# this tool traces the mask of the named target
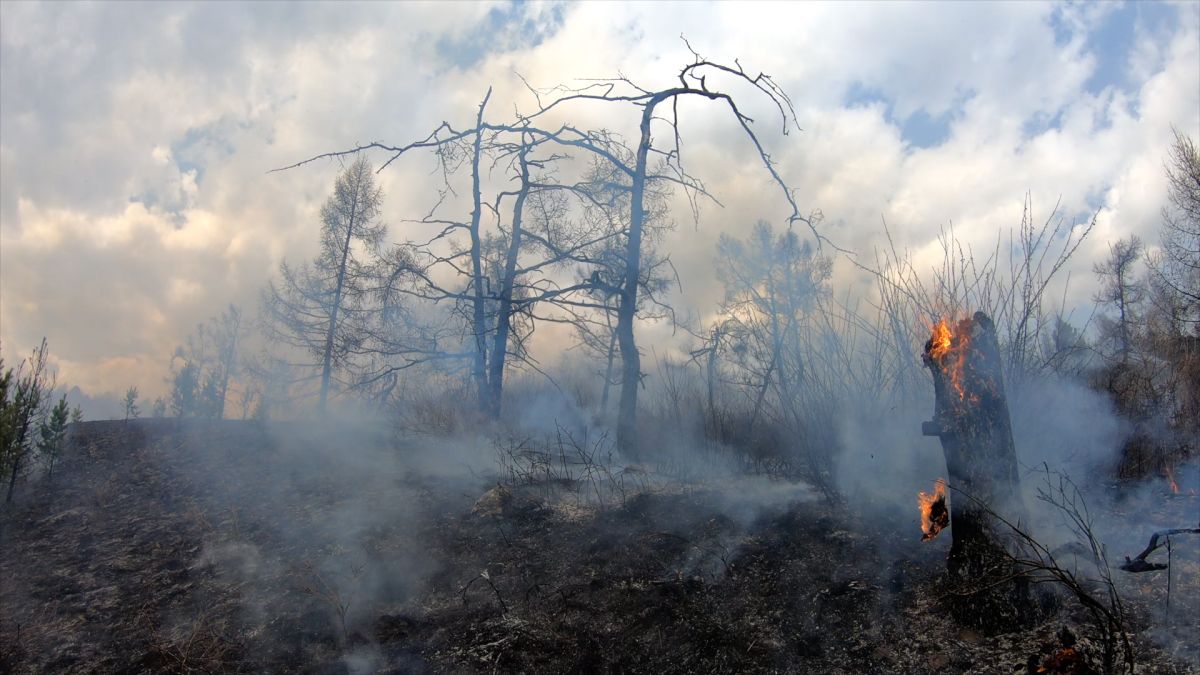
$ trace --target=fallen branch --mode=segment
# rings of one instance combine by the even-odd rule
[[[481,579],[487,582],[494,594],[499,604],[503,614],[507,614],[509,610],[500,592],[492,580],[488,571],[484,570],[477,576],[471,579],[463,588],[461,592],[461,596],[464,606],[468,604],[467,593],[473,584]]]
[[[1120,569],[1132,573],[1162,570],[1169,568],[1168,564],[1154,563],[1146,561],[1147,556],[1159,548],[1169,543],[1169,537],[1178,534],[1200,534],[1200,528],[1177,528],[1173,529],[1161,530],[1153,533],[1146,548],[1132,560],[1126,555],[1124,564],[1120,565]]]

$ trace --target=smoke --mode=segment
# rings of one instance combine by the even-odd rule
[[[1027,469],[1039,470],[1044,467],[1073,476],[1091,476],[1113,468],[1123,442],[1131,431],[1130,426],[1120,420],[1109,398],[1077,381],[1050,375],[1027,379],[1011,392],[1008,399],[1014,439],[1019,463]]]
[[[485,482],[470,471],[487,463],[478,446],[445,440],[432,447],[395,440],[386,421],[358,416],[316,421],[272,422],[248,434],[252,423],[189,424],[174,465],[193,487],[194,517],[206,520],[208,534],[197,563],[239,590],[240,618],[252,633],[270,636],[269,645],[284,651],[303,635],[330,635],[341,645],[359,644],[342,656],[348,669],[367,673],[378,655],[369,646],[372,620],[417,598],[439,563],[426,550],[424,529],[443,511],[464,510]]]
[[[928,490],[936,478],[945,477],[945,464],[937,439],[921,436],[921,422],[930,418],[933,408],[931,395],[928,402],[895,403],[867,402],[862,405],[850,406],[839,422],[840,453],[837,457],[836,468],[839,489],[856,508],[869,518],[887,518],[897,524],[895,516],[902,514],[901,520],[919,536],[919,519],[915,504],[917,489]]]
[[[1116,591],[1125,599],[1130,618],[1148,626],[1147,635],[1175,658],[1200,664],[1200,653],[1191,637],[1200,625],[1200,587],[1185,580],[1200,568],[1200,537],[1179,535],[1173,539],[1172,570],[1136,575],[1118,569],[1124,559],[1140,553],[1154,531],[1200,526],[1200,461],[1193,460],[1168,470],[1154,471],[1144,479],[1119,482],[1114,476],[1123,448],[1138,431],[1118,414],[1109,397],[1076,379],[1050,374],[1008,382],[1007,397],[1020,474],[1019,502],[992,506],[1050,550],[1058,563],[1086,579],[1100,579],[1102,571],[1093,561],[1086,535],[1092,534],[1105,558]],[[937,439],[921,436],[921,422],[932,418],[933,399],[893,403],[868,396],[846,407],[839,424],[838,487],[866,527],[890,534],[879,541],[886,555],[898,560],[924,552],[906,540],[916,541],[920,535],[916,492],[930,489],[934,479],[946,476],[945,460]],[[927,551],[945,551],[951,537],[945,535],[921,547]],[[1173,608],[1168,612],[1168,575],[1174,574]],[[1152,562],[1167,563],[1165,549],[1151,555]]]

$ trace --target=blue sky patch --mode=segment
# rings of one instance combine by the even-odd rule
[[[233,154],[236,149],[231,141],[228,127],[233,121],[224,117],[200,127],[189,128],[181,139],[170,145],[171,155],[181,173],[196,171],[196,182],[200,183],[203,179],[207,162],[212,155],[225,156]]]
[[[1061,129],[1063,115],[1064,109],[1060,109],[1051,114],[1044,112],[1039,112],[1028,118],[1024,122],[1022,126],[1022,138],[1034,138],[1052,129]]]
[[[1156,2],[1128,2],[1106,15],[1097,27],[1086,36],[1086,48],[1095,60],[1095,70],[1085,84],[1085,90],[1097,95],[1110,85],[1128,91],[1137,90],[1143,83],[1134,81],[1130,69],[1130,58],[1138,38],[1147,39],[1151,36],[1169,35],[1171,24],[1177,20],[1177,11],[1171,4]]]
[[[525,0],[516,1],[490,9],[484,19],[469,30],[459,39],[444,37],[439,39],[436,45],[438,56],[446,62],[461,69],[471,68],[493,54],[535,47],[554,35],[562,27],[564,19],[564,4],[554,4],[546,11],[539,13],[533,10],[534,6]]]
[[[939,116],[932,116],[923,109],[919,109],[901,123],[901,135],[903,140],[910,145],[922,148],[936,147],[949,139],[951,132],[951,124],[954,118],[954,110],[961,107],[957,105]]]
[[[961,113],[962,105],[970,98],[970,94],[961,97],[945,112],[936,116],[932,115],[925,109],[919,109],[904,119],[897,119],[894,108],[894,102],[879,90],[859,82],[853,82],[848,90],[845,99],[845,106],[850,107],[865,107],[877,104],[884,106],[884,118],[889,124],[899,127],[902,140],[911,146],[919,148],[931,148],[942,144],[950,138],[952,124],[956,116]]]

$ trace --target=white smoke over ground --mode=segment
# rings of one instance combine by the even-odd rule
[[[183,436],[177,466],[195,488],[196,517],[205,519],[209,534],[196,565],[211,565],[218,575],[241,588],[242,619],[254,630],[269,631],[298,606],[306,613],[292,619],[302,628],[300,637],[279,635],[278,648],[284,650],[306,640],[320,642],[322,635],[335,635],[338,649],[348,644],[347,665],[359,669],[373,663],[369,646],[360,643],[371,634],[370,622],[386,611],[410,602],[439,567],[424,545],[422,531],[447,503],[463,509],[484,484],[471,470],[489,461],[480,448],[446,439],[433,447],[419,447],[394,441],[388,424],[359,416],[318,422],[268,422],[259,441],[246,448],[225,444],[248,437],[243,433],[223,436],[218,425]]]

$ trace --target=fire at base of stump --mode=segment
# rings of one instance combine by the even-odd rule
[[[939,478],[935,483],[934,493],[918,492],[918,503],[921,513],[923,535],[921,541],[928,541],[936,538],[941,531],[950,525],[950,515],[946,502],[946,486],[944,480]]]

